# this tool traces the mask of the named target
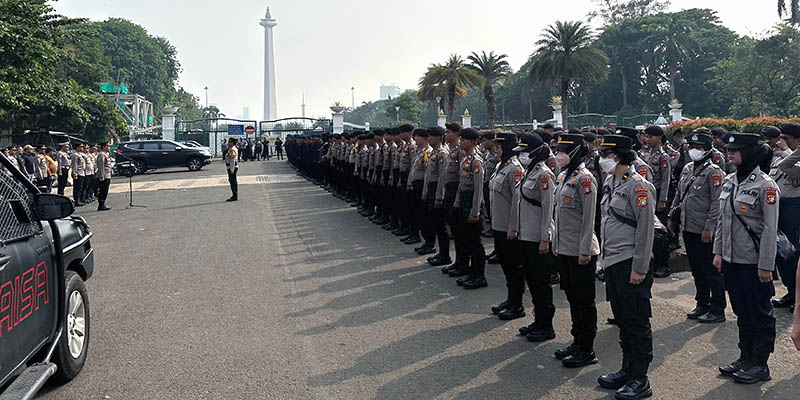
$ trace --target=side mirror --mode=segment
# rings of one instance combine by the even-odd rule
[[[50,221],[67,217],[73,214],[74,210],[74,205],[72,200],[65,196],[54,194],[39,193],[35,195],[33,203],[38,217],[42,220]]]
[[[177,151],[181,151],[182,149],[182,147],[176,147],[175,150]]]

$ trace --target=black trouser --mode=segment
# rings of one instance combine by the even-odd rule
[[[668,233],[667,235],[662,237],[657,234],[658,238],[654,238],[654,256],[652,259],[653,267],[669,266],[669,244],[672,239]],[[668,215],[669,211],[669,203],[667,203],[667,207],[663,210],[654,214],[664,226],[667,226]],[[657,199],[660,198],[660,190],[657,190]],[[663,249],[663,251],[658,251],[655,249]]]
[[[111,179],[104,179],[103,181],[99,181],[98,188],[98,201],[101,206],[105,204],[108,195]]]
[[[283,152],[282,148],[278,148],[276,149],[277,157],[279,160],[283,160]]]
[[[73,179],[73,198],[75,203],[83,203],[83,196],[82,192],[83,190],[84,176],[75,176]]]
[[[426,244],[430,243],[429,240],[434,238],[431,232],[425,224],[425,218],[426,208],[421,197],[422,194],[424,181],[420,179],[411,182],[412,191],[407,193],[409,197],[410,218],[412,235],[421,233],[425,240]]]
[[[446,228],[445,215],[445,210],[444,206],[437,208],[435,206],[435,202],[437,183],[429,183],[426,203],[428,208],[428,212],[431,229],[434,234],[439,246],[439,256],[449,258],[449,245],[450,239]]]
[[[769,356],[773,352],[776,334],[776,326],[771,299],[775,292],[773,282],[761,283],[757,274],[757,264],[742,264],[730,263],[723,260],[722,265],[725,286],[730,298],[732,308],[737,317],[737,325],[739,329],[739,347],[741,351],[741,358],[766,367]]]
[[[597,256],[592,256],[588,265],[578,265],[578,256],[570,256],[559,254],[558,259],[561,284],[561,289],[565,291],[570,307],[572,326],[571,331],[575,344],[584,351],[592,351],[597,329],[597,314],[595,302],[596,291],[595,286],[595,275]]]
[[[465,268],[469,265],[467,252],[463,245],[463,236],[460,231],[460,220],[459,211],[453,208],[455,198],[458,186],[458,182],[445,184],[445,197],[443,201],[443,205],[445,221],[450,228],[450,232],[453,237],[453,243],[455,250],[455,263]],[[449,256],[449,249],[446,255]],[[442,250],[440,254],[445,254]]]
[[[237,177],[238,167],[237,167],[231,172],[228,168],[228,178],[233,198],[238,198],[238,182]]]
[[[60,196],[64,194],[65,187],[66,187],[69,175],[69,169],[67,168],[63,168],[59,171],[61,171],[61,175],[58,176],[57,192]]]
[[[498,255],[501,267],[505,276],[507,291],[507,300],[516,306],[521,306],[525,287],[524,273],[522,267],[520,255],[520,242],[517,240],[509,240],[507,237],[507,232],[493,230],[495,253]]]
[[[697,292],[695,298],[698,307],[705,307],[716,313],[722,313],[726,307],[726,303],[724,284],[723,278],[721,274],[713,265],[713,243],[701,243],[701,234],[683,231],[683,239],[689,263]]]
[[[652,274],[648,273],[642,282],[638,285],[631,285],[630,280],[632,265],[632,258],[605,268],[606,296],[609,301],[619,329],[620,346],[623,354],[623,368],[628,367],[628,371],[632,378],[642,379],[646,377],[649,366],[653,358],[652,333],[650,319],[652,315],[650,298],[653,281]]]
[[[390,182],[391,185],[389,191],[391,197],[390,201],[392,210],[391,220],[393,225],[399,227],[401,226],[402,206],[402,191],[397,187],[400,181],[400,173],[398,168],[394,168],[392,174],[392,178]]]
[[[800,257],[800,198],[785,198],[781,197],[779,207],[779,216],[778,227],[795,247],[796,251],[793,257],[784,262],[781,262],[776,265],[782,281],[788,290],[790,294],[794,294],[796,290],[796,274],[798,262],[798,257]]]
[[[555,307],[553,303],[553,292],[550,284],[550,280],[552,260],[549,254],[540,254],[539,249],[540,242],[532,242],[520,241],[524,277],[530,290],[534,306],[535,326],[544,329],[552,329],[552,322],[555,311]]]
[[[400,172],[399,191],[398,202],[399,200],[398,208],[404,229],[405,228],[411,229],[411,217],[412,219],[411,211],[410,194],[407,187],[409,171]]]
[[[460,216],[459,223],[459,230],[462,235],[464,251],[468,257],[465,261],[469,261],[471,275],[476,276],[483,277],[485,273],[485,251],[481,239],[481,235],[482,228],[480,218],[472,224],[469,220],[469,216],[471,212],[472,204],[473,191],[460,191],[459,207],[458,211]]]

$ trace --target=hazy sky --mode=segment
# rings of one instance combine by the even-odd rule
[[[182,68],[179,84],[205,101],[203,87],[209,86],[209,101],[231,117],[241,116],[243,107],[250,107],[250,118],[261,119],[263,111],[263,65],[264,33],[259,23],[268,5],[279,26],[274,28],[277,83],[278,113],[280,117],[300,116],[301,95],[305,92],[306,116],[330,116],[329,106],[336,100],[351,105],[351,87],[355,87],[355,103],[378,100],[380,85],[394,83],[403,89],[413,89],[430,63],[445,61],[450,53],[468,54],[472,51],[490,50],[508,54],[511,66],[518,69],[534,50],[533,44],[543,28],[554,20],[583,19],[594,3],[589,0],[506,0],[500,1],[468,0],[155,0],[60,0],[53,5],[63,15],[101,20],[111,17],[127,18],[145,27],[151,34],[166,37],[177,49]],[[715,9],[726,26],[741,34],[761,33],[778,21],[774,0],[751,1],[733,0],[672,0],[672,11],[694,7]]]

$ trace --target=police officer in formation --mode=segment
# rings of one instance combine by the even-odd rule
[[[364,132],[287,139],[286,148],[290,162],[311,179],[307,170],[320,170],[324,187],[342,199],[359,204],[371,221],[401,237],[406,244],[425,242],[415,249],[419,255],[434,254],[426,259],[466,289],[486,288],[485,253],[481,238],[483,214],[489,212],[495,250],[506,279],[507,299],[491,308],[502,320],[526,316],[521,300],[527,284],[533,300],[533,322],[518,331],[533,343],[555,338],[553,294],[551,284],[553,264],[570,306],[572,343],[554,353],[565,367],[584,367],[598,362],[593,349],[597,328],[594,275],[597,264],[601,266],[614,319],[620,330],[621,369],[598,377],[599,386],[615,390],[616,398],[639,399],[653,394],[646,374],[653,357],[650,303],[653,280],[669,259],[668,234],[658,216],[664,213],[670,233],[683,238],[696,287],[696,306],[686,317],[706,323],[723,322],[727,289],[739,327],[741,358],[719,369],[720,373],[747,384],[769,379],[767,360],[774,347],[775,329],[771,300],[778,228],[795,242],[800,221],[797,178],[800,174],[800,124],[786,124],[778,128],[786,149],[778,159],[758,135],[722,132],[699,128],[669,153],[663,146],[664,129],[650,126],[641,131],[621,126],[613,134],[607,131],[554,130],[555,137],[545,130],[530,132],[482,132],[450,122],[445,127],[417,128],[410,125]],[[686,158],[671,188],[674,161]],[[497,161],[490,161],[480,147],[492,149]],[[785,220],[778,220],[778,208],[787,210]],[[450,257],[450,236],[454,242],[455,258]],[[789,271],[780,271],[788,288]],[[714,147],[723,136],[729,145]],[[492,138],[483,146],[477,145],[482,137]],[[595,213],[600,213],[598,229]],[[597,140],[598,148],[588,145]]]
[[[668,225],[670,232],[676,235],[681,231],[696,290],[696,307],[686,316],[702,323],[724,322],[726,302],[722,275],[712,266],[713,256],[712,252],[714,233],[719,215],[719,198],[725,174],[719,166],[713,163],[713,140],[708,130],[701,128],[693,132],[688,141],[688,155],[691,161],[684,166],[678,182],[677,193],[672,203]]]
[[[782,124],[779,128],[781,142],[785,143],[786,150],[782,151],[780,157],[773,157],[773,164],[770,170],[770,176],[776,183],[780,190],[779,215],[778,227],[795,249],[800,249],[800,124],[791,122]],[[796,293],[796,276],[798,261],[800,254],[797,250],[792,258],[781,260],[776,265],[783,283],[787,289],[787,294],[780,298],[773,300],[773,305],[778,308],[788,308],[794,313]],[[767,127],[768,130],[774,131],[773,127]]]
[[[724,179],[719,200],[720,216],[715,227],[713,250],[714,256],[713,263],[717,270],[722,272],[733,310],[737,317],[740,357],[730,364],[719,368],[722,374],[742,383],[753,383],[771,379],[767,361],[774,348],[776,329],[771,300],[775,293],[772,279],[777,248],[778,214],[780,191],[775,181],[768,175],[773,149],[761,142],[758,134],[730,133],[727,148],[730,163],[737,169]]]

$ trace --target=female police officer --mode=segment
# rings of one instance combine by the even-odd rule
[[[556,156],[562,171],[557,180],[555,219],[555,232],[553,244],[553,253],[557,256],[561,281],[561,287],[565,292],[569,303],[572,323],[571,333],[574,339],[572,344],[555,352],[555,357],[561,360],[564,366],[573,368],[598,363],[593,350],[593,344],[597,330],[597,312],[595,304],[595,270],[599,246],[594,230],[596,206],[597,184],[593,175],[585,166],[583,161],[589,150],[580,131],[572,130],[568,133],[559,135],[557,144],[559,152]]]
[[[736,167],[736,171],[725,178],[719,200],[720,216],[714,234],[713,265],[723,273],[725,285],[729,295],[732,308],[738,319],[740,357],[732,363],[719,368],[722,375],[732,377],[739,383],[753,383],[771,379],[767,361],[774,348],[776,329],[772,306],[770,300],[775,291],[772,282],[772,272],[775,267],[779,195],[777,184],[767,175],[772,152],[768,145],[761,143],[757,134],[731,133],[727,147],[729,162]]]
[[[540,342],[555,338],[552,322],[555,312],[552,289],[550,285],[550,244],[554,231],[553,213],[554,205],[555,175],[547,165],[547,160],[551,157],[549,146],[536,134],[523,133],[520,138],[517,147],[512,150],[520,152],[518,158],[526,168],[523,179],[514,192],[508,237],[520,241],[521,258],[525,279],[530,289],[534,307],[534,322],[526,327],[520,328],[520,333],[533,342]]]
[[[632,165],[636,157],[632,147],[632,139],[621,135],[605,135],[600,146],[601,156],[599,162],[608,175],[603,188],[601,236],[607,296],[619,327],[620,345],[622,349],[622,366],[620,371],[598,377],[598,383],[604,388],[617,390],[616,399],[640,399],[652,395],[646,372],[652,359],[652,332],[650,324],[651,310],[650,300],[653,276],[650,272],[650,263],[655,233],[656,187],[635,171]]]
[[[497,306],[492,307],[492,311],[502,320],[509,320],[524,317],[525,313],[522,301],[524,290],[524,278],[519,255],[519,242],[508,235],[512,203],[516,186],[522,176],[523,168],[513,151],[517,143],[517,137],[515,133],[496,133],[493,139],[495,143],[494,150],[500,161],[488,184],[490,200],[491,226],[494,238],[495,248],[506,280],[507,294],[507,299]]]

